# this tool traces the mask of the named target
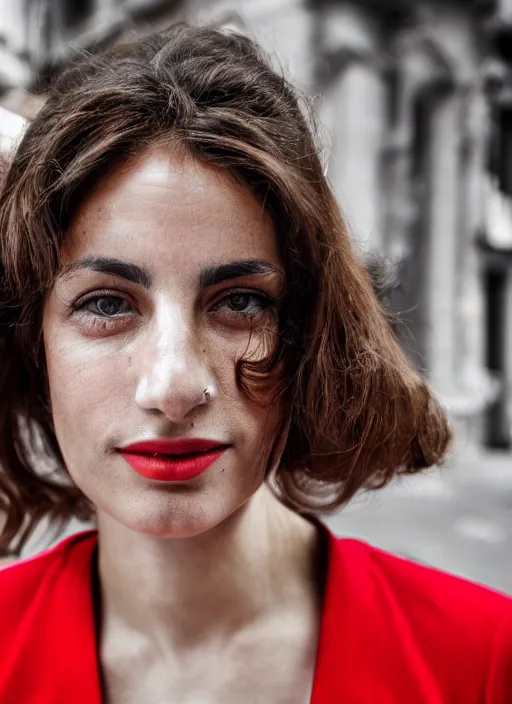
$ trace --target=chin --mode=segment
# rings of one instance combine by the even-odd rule
[[[130,530],[149,537],[165,539],[195,537],[214,529],[226,520],[237,510],[238,506],[222,507],[215,503],[202,501],[197,496],[193,499],[184,496],[168,498],[166,502],[156,501],[150,502],[142,501],[136,505],[132,502],[129,510],[120,510],[120,506],[106,511],[110,517]]]

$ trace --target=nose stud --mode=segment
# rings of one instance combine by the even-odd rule
[[[207,404],[210,402],[212,393],[209,387],[203,390],[204,403]]]

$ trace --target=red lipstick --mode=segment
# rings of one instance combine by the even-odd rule
[[[157,439],[138,442],[122,447],[120,451],[124,458],[138,474],[149,479],[164,481],[185,481],[200,475],[224,453],[228,446],[212,440],[193,438],[179,438],[177,439]]]

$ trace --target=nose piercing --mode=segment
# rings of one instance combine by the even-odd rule
[[[207,404],[210,402],[211,398],[211,390],[208,388],[207,388],[203,390],[204,403]]]

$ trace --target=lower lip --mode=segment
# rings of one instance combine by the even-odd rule
[[[139,475],[152,480],[178,482],[192,479],[202,474],[225,452],[226,448],[218,448],[210,452],[179,456],[149,455],[125,452],[121,453],[124,458]]]

